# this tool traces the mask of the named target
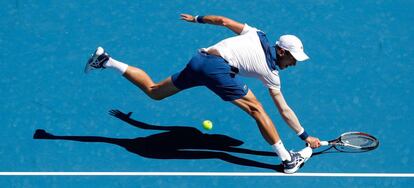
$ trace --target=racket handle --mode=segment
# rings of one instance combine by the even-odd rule
[[[321,146],[328,146],[329,144],[329,142],[327,141],[320,141]]]

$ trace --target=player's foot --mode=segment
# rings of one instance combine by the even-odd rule
[[[101,69],[106,68],[102,65],[107,61],[108,61],[110,57],[109,54],[105,52],[105,51],[102,47],[98,47],[88,60],[85,67],[85,73],[87,73],[92,70],[97,69]]]
[[[290,151],[291,159],[290,161],[283,161],[282,163],[284,168],[284,172],[290,174],[294,173],[311,157],[312,153],[312,149],[310,147],[306,147],[300,151],[296,152],[294,152]]]

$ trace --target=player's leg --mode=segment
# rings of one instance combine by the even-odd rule
[[[139,87],[143,91],[150,97],[156,100],[160,100],[167,97],[173,95],[181,90],[175,87],[172,81],[171,77],[169,77],[163,81],[156,83],[153,82],[149,75],[142,70],[138,68],[134,67],[118,61],[110,57],[105,51],[102,47],[98,47],[97,49],[88,61],[85,68],[86,73],[90,71],[90,70],[106,68],[113,68],[117,70],[126,78],[135,85]]]
[[[285,148],[283,144],[273,123],[263,108],[260,102],[256,98],[253,93],[249,90],[247,94],[241,98],[232,101],[232,103],[236,105],[245,111],[255,119],[259,128],[261,133],[268,143],[272,145],[272,147],[281,159],[283,161],[284,171],[286,173],[292,173],[296,172],[305,161],[311,157],[312,153],[312,148],[308,147],[298,152],[288,152]]]
[[[278,133],[273,123],[263,108],[261,104],[256,98],[251,90],[249,90],[247,94],[243,97],[239,99],[232,101],[232,103],[236,105],[246,112],[252,117],[255,119],[258,126],[262,135],[265,139],[270,145],[273,145],[279,141],[280,141],[280,138]]]
[[[126,78],[135,85],[137,86],[143,91],[150,97],[155,100],[160,100],[175,94],[181,90],[177,88],[176,88],[172,81],[171,77],[169,77],[162,81],[158,83],[154,83],[148,74],[142,70],[138,68],[129,65],[123,76]]]

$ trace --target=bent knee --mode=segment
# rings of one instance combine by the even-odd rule
[[[167,96],[163,94],[163,93],[153,89],[154,90],[151,90],[148,94],[149,97],[154,100],[159,101],[167,97]]]
[[[163,100],[161,99],[167,98],[162,96],[156,95],[149,95],[151,99],[158,101]]]
[[[263,116],[264,115],[264,111],[259,109],[252,109],[249,114],[251,115],[249,116],[251,116],[256,119],[257,119]]]
[[[248,112],[251,116],[256,117],[261,116],[264,112],[263,106],[258,102],[254,102],[256,103],[249,104],[248,107]]]
[[[151,99],[159,101],[166,98],[171,95],[172,94],[170,94],[164,90],[160,89],[162,88],[157,87],[153,87],[153,89],[152,87],[148,93],[148,95]]]
[[[147,92],[146,92],[149,97],[155,100],[161,100],[173,95],[179,92],[181,90],[174,86],[171,80],[171,78],[169,78],[158,84],[156,84],[148,88]]]

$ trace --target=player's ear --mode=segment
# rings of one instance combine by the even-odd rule
[[[286,51],[278,46],[277,45],[277,50],[276,50],[278,55],[280,56],[284,56],[286,52]]]

